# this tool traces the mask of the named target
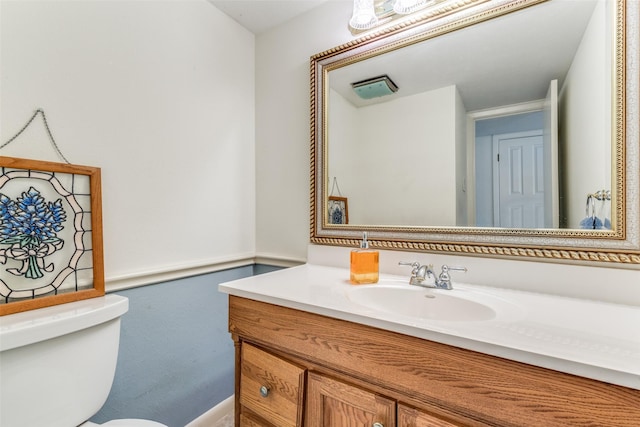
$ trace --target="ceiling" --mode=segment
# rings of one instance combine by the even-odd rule
[[[257,35],[288,21],[301,14],[324,3],[327,0],[281,0],[277,1],[273,0],[207,0],[212,4],[253,33]]]
[[[500,105],[513,104],[527,100],[544,98],[550,80],[557,77],[561,82],[579,43],[594,6],[594,0],[569,1],[551,2],[513,14],[514,18],[493,20],[492,25],[474,25],[475,37],[468,38],[470,29],[440,37],[428,44],[428,54],[418,46],[403,50],[411,59],[402,59],[395,55],[385,55],[331,72],[330,86],[356,106],[388,101],[399,96],[406,96],[455,84],[460,92],[469,111]],[[256,35],[282,24],[330,0],[207,0],[213,5]],[[350,83],[376,76],[387,73],[402,90],[393,96],[364,101],[354,95]],[[497,65],[495,53],[509,62]],[[411,67],[403,66],[409,62]]]

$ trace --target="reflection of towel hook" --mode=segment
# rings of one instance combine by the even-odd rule
[[[611,190],[600,190],[594,193],[588,194],[586,205],[586,217],[596,217],[596,200],[601,201],[604,203],[611,200]]]
[[[587,217],[594,218],[595,216],[595,202],[596,196],[593,194],[589,194],[587,198],[585,210],[585,216]]]
[[[611,191],[609,190],[600,190],[588,196],[591,197],[597,200],[602,201],[606,201],[611,200]]]
[[[587,199],[585,211],[586,217],[581,223],[581,228],[596,229],[604,228],[611,229],[611,224],[608,218],[609,214],[607,211],[607,202],[611,200],[611,190],[600,190],[598,191],[587,195]],[[600,203],[596,204],[598,200]]]

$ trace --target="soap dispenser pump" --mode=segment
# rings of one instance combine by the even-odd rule
[[[350,257],[350,282],[353,284],[370,284],[377,283],[379,279],[379,252],[376,250],[369,249],[369,243],[367,239],[367,233],[365,231],[359,249],[352,249]]]

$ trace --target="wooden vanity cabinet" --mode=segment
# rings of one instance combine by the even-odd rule
[[[640,419],[640,391],[508,360],[363,325],[235,296],[229,296],[229,328],[236,346],[236,426],[249,427],[359,427],[381,427],[521,426],[637,426]],[[259,392],[264,384],[269,390],[265,398]]]

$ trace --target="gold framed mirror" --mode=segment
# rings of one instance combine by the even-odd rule
[[[417,15],[311,57],[311,243],[355,247],[364,230],[368,232],[371,246],[376,248],[568,262],[597,262],[629,268],[640,267],[639,217],[638,88],[637,52],[638,48],[638,2],[619,0],[444,0]],[[349,199],[349,224],[334,224],[329,219],[330,182],[339,181],[343,196]],[[360,99],[353,87],[373,77],[370,95]],[[381,85],[383,74],[397,86],[397,92]]]

